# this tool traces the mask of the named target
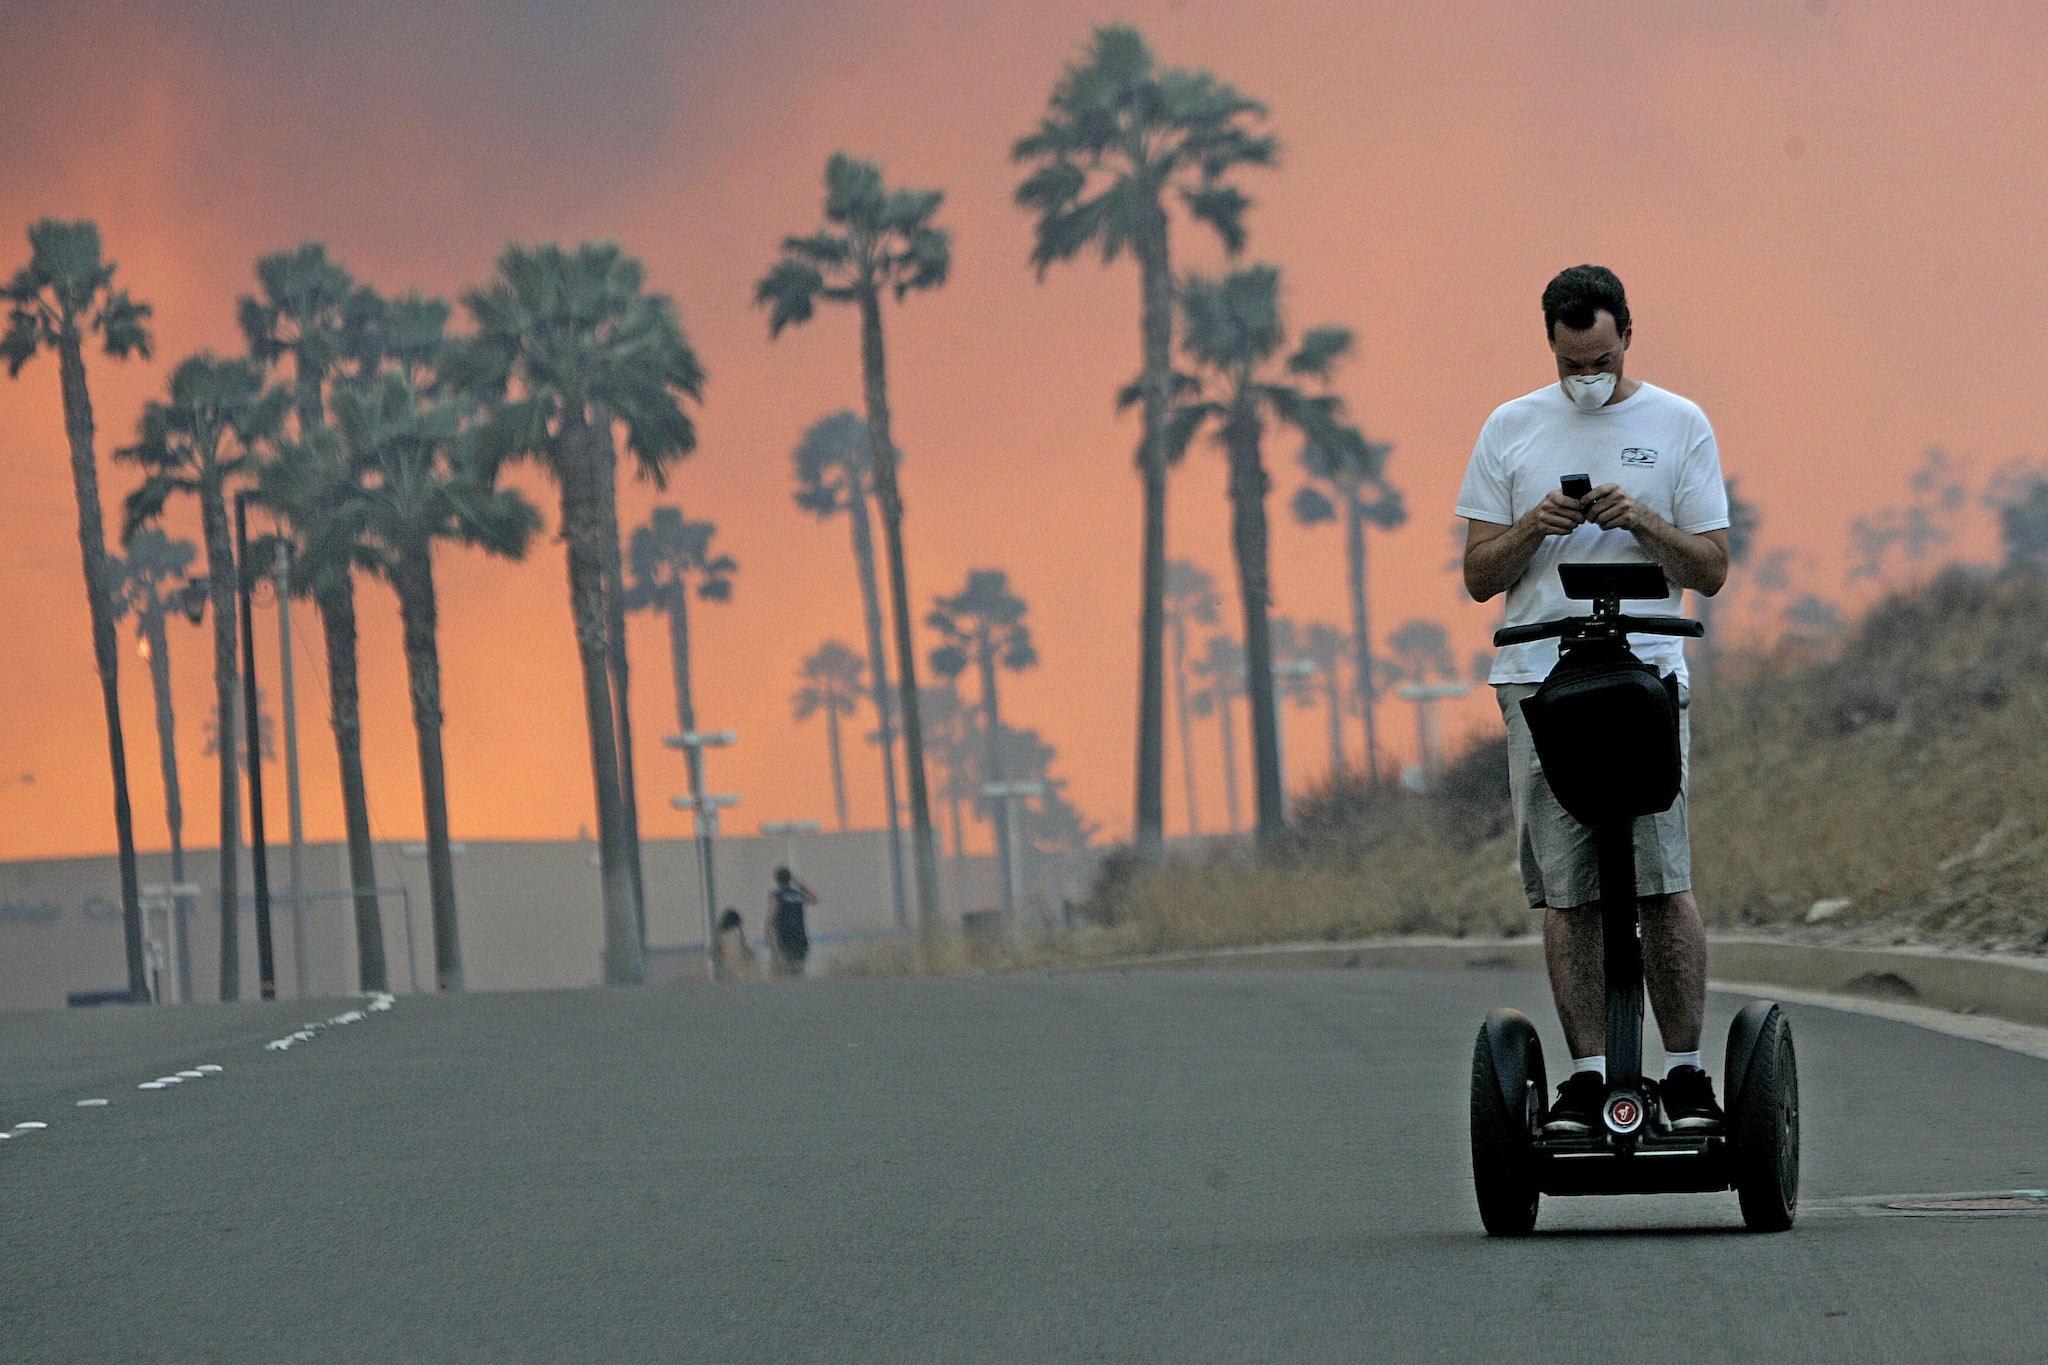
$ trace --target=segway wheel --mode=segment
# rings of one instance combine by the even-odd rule
[[[1540,1199],[1529,1144],[1547,1091],[1540,1041],[1532,1024],[1516,1011],[1495,1010],[1479,1032],[1473,1056],[1470,1123],[1473,1178],[1481,1219],[1487,1234],[1498,1237],[1527,1235],[1535,1224]]]
[[[1746,1227],[1755,1232],[1780,1232],[1792,1227],[1797,1207],[1799,1156],[1799,1108],[1796,1060],[1789,1022],[1779,1008],[1772,1006],[1756,1035],[1745,1080],[1732,1099],[1734,1108],[1729,1115],[1734,1181]]]

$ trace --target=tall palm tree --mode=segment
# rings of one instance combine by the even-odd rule
[[[159,517],[172,492],[191,494],[198,500],[214,629],[215,715],[224,718],[235,716],[237,669],[236,564],[228,514],[229,488],[250,473],[258,445],[275,437],[289,396],[280,390],[264,391],[261,373],[252,362],[202,353],[181,363],[171,376],[167,401],[150,401],[142,415],[137,443],[116,453],[145,470],[145,480],[127,499],[124,539]],[[230,1002],[239,998],[239,923],[236,861],[239,832],[239,778],[234,745],[219,745],[220,998]]]
[[[1170,631],[1177,721],[1179,729],[1189,835],[1200,835],[1188,687],[1188,627],[1193,624],[1213,627],[1218,622],[1221,602],[1213,576],[1190,560],[1170,560],[1166,568],[1164,604],[1165,620]]]
[[[934,223],[943,192],[887,188],[878,165],[837,152],[826,165],[824,225],[811,235],[785,238],[780,257],[756,286],[755,303],[768,309],[771,338],[812,318],[819,299],[856,304],[860,319],[860,351],[873,487],[882,516],[896,649],[915,860],[918,872],[919,929],[927,939],[938,923],[935,852],[924,763],[909,590],[903,543],[903,507],[888,397],[882,307],[885,295],[900,303],[911,293],[942,286],[950,269],[950,233]]]
[[[938,597],[925,622],[943,642],[930,655],[935,674],[951,682],[971,666],[976,669],[979,687],[983,780],[994,784],[1008,780],[1008,766],[1004,749],[998,678],[1000,670],[1020,672],[1036,665],[1038,659],[1028,625],[1023,621],[1029,606],[1010,589],[1005,571],[993,569],[972,569],[962,590],[955,595]],[[1010,849],[1007,822],[995,807],[983,807],[993,826],[995,841],[1008,888],[1008,869],[1015,850]]]
[[[843,512],[849,521],[856,572],[861,593],[871,700],[878,719],[890,859],[892,904],[898,928],[908,925],[896,765],[896,704],[891,698],[869,500],[873,488],[871,454],[866,424],[851,411],[841,411],[819,421],[806,431],[792,455],[796,477],[798,506],[824,520]]]
[[[120,708],[113,596],[94,445],[94,417],[83,356],[90,339],[111,359],[150,355],[149,308],[113,285],[116,263],[104,259],[99,231],[92,222],[43,219],[28,228],[30,257],[0,292],[9,309],[0,351],[11,379],[41,350],[57,353],[61,398],[70,456],[93,645],[108,736],[129,993],[136,1000],[147,999],[139,889]]]
[[[1326,711],[1330,756],[1330,770],[1333,777],[1344,772],[1346,767],[1342,736],[1342,721],[1345,711],[1342,677],[1343,660],[1351,642],[1346,633],[1325,622],[1312,622],[1297,635],[1295,656],[1314,663],[1323,694],[1321,699]]]
[[[359,988],[367,992],[389,988],[363,768],[353,564],[347,553],[324,565],[306,562],[306,540],[330,513],[332,503],[356,492],[360,475],[340,446],[312,447],[309,439],[326,425],[327,387],[344,363],[354,360],[359,375],[373,372],[390,355],[409,361],[421,344],[414,330],[394,326],[393,305],[351,279],[318,242],[260,258],[255,269],[260,293],[241,298],[237,316],[255,361],[274,368],[289,358],[292,401],[301,448],[284,457],[292,476],[270,494],[272,507],[294,528],[294,592],[311,598],[320,617],[329,678],[330,726],[335,741],[358,950]],[[448,309],[439,301],[428,344],[438,351]],[[288,507],[274,500],[287,494],[295,501]]]
[[[341,387],[334,396],[335,430],[344,449],[365,478],[339,510],[335,532],[343,544],[373,547],[372,565],[394,590],[399,605],[420,768],[437,986],[441,991],[460,991],[463,985],[442,736],[443,710],[433,558],[437,543],[452,541],[507,558],[522,558],[540,521],[538,512],[516,491],[494,487],[495,470],[479,457],[462,430],[462,406],[454,400],[427,400],[409,378],[391,372]]]
[[[689,599],[693,593],[702,600],[715,603],[730,602],[737,565],[730,556],[714,552],[711,543],[717,529],[711,521],[689,521],[678,507],[655,507],[648,522],[633,531],[627,558],[632,578],[626,597],[627,609],[655,611],[666,617],[671,649],[671,660],[680,732],[686,734],[697,729],[692,686]],[[685,751],[692,794],[702,794],[705,790],[702,749],[691,745]]]
[[[1240,168],[1274,164],[1279,146],[1273,137],[1252,130],[1266,109],[1207,72],[1159,65],[1144,37],[1132,27],[1098,26],[1086,51],[1056,81],[1038,129],[1015,143],[1011,159],[1034,167],[1015,192],[1016,203],[1037,215],[1033,263],[1042,279],[1049,267],[1094,246],[1108,264],[1128,250],[1140,265],[1142,433],[1139,457],[1144,503],[1134,843],[1141,858],[1156,860],[1163,841],[1164,698],[1163,665],[1167,474],[1172,458],[1167,426],[1174,393],[1172,360],[1174,283],[1170,245],[1171,201],[1178,200],[1194,220],[1212,228],[1233,258],[1245,244],[1244,218],[1251,202],[1229,179]]]
[[[183,538],[173,539],[154,527],[141,531],[130,541],[125,559],[109,556],[109,567],[119,587],[113,602],[116,621],[134,615],[139,650],[150,667],[174,888],[185,883],[182,794],[175,741],[175,713],[171,679],[168,621],[173,612],[203,611],[205,586],[189,577],[197,546]],[[181,999],[192,999],[190,952],[183,897],[177,897],[173,909],[178,921],[176,970]]]
[[[1402,494],[1386,481],[1385,470],[1392,443],[1369,441],[1356,428],[1346,427],[1335,440],[1305,442],[1299,458],[1309,481],[1297,491],[1292,508],[1299,523],[1312,526],[1342,517],[1346,535],[1347,573],[1357,695],[1363,726],[1368,784],[1378,786],[1376,730],[1376,674],[1367,597],[1368,529],[1395,530],[1408,520]]]
[[[705,375],[666,296],[647,292],[642,267],[613,243],[593,243],[570,250],[554,245],[509,247],[498,260],[496,278],[462,299],[476,326],[475,335],[453,348],[442,364],[443,381],[486,398],[493,406],[478,434],[486,464],[504,458],[536,458],[561,489],[561,533],[566,543],[571,604],[582,671],[598,821],[606,935],[605,980],[612,984],[638,984],[645,976],[642,928],[622,787],[617,714],[610,670],[610,562],[620,535],[601,482],[607,475],[610,424],[620,422],[641,476],[663,488],[669,466],[695,448],[695,427],[681,400],[701,400]]]
[[[799,723],[821,713],[826,721],[835,807],[839,829],[844,832],[848,827],[840,728],[841,720],[855,714],[862,696],[864,665],[858,653],[837,640],[828,640],[804,659],[798,671],[800,686],[791,698],[793,716]]]
[[[1238,793],[1237,754],[1233,715],[1234,704],[1245,696],[1245,657],[1241,646],[1231,637],[1219,634],[1208,638],[1205,653],[1192,664],[1192,671],[1201,685],[1191,699],[1192,713],[1199,718],[1217,715],[1222,750],[1226,811],[1230,831],[1234,834],[1242,830]]]
[[[952,844],[952,879],[956,901],[964,892],[965,865],[963,803],[973,790],[976,760],[974,724],[952,678],[922,688],[920,713],[926,750],[944,768]]]
[[[1310,380],[1326,387],[1334,363],[1352,347],[1350,329],[1328,325],[1307,330],[1299,346],[1282,359],[1287,337],[1279,306],[1279,274],[1274,267],[1259,265],[1234,271],[1220,280],[1190,278],[1183,287],[1184,351],[1197,368],[1197,389],[1173,412],[1172,449],[1182,452],[1198,431],[1209,428],[1228,459],[1233,551],[1237,566],[1246,644],[1258,834],[1268,844],[1280,837],[1285,825],[1269,630],[1270,584],[1266,499],[1271,485],[1261,456],[1265,431],[1274,422],[1294,427],[1313,441],[1339,440],[1343,422],[1342,402],[1327,392],[1309,393],[1297,381]]]

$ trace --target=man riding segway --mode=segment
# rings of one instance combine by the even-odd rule
[[[1533,626],[1571,613],[1558,570],[1561,563],[1658,565],[1671,591],[1648,609],[1677,616],[1685,588],[1712,596],[1722,587],[1728,570],[1728,506],[1715,437],[1704,413],[1690,400],[1623,374],[1632,323],[1622,283],[1605,267],[1581,265],[1562,271],[1544,290],[1541,307],[1559,381],[1504,404],[1490,416],[1478,438],[1455,509],[1468,523],[1463,577],[1474,600],[1506,594],[1506,627]],[[1510,732],[1510,772],[1524,885],[1530,907],[1544,911],[1546,957],[1555,1001],[1574,1062],[1541,1124],[1544,1136],[1588,1134],[1598,1128],[1608,1075],[1598,859],[1592,830],[1564,809],[1546,778],[1522,706],[1558,662],[1558,642],[1554,637],[1501,647],[1490,676]],[[1664,1124],[1675,1133],[1717,1133],[1725,1121],[1699,1054],[1708,947],[1693,892],[1684,777],[1670,809],[1634,821],[1634,864],[1644,975],[1665,1048],[1668,1071],[1658,1092]],[[1688,679],[1681,640],[1651,636],[1630,641],[1642,662],[1674,680],[1683,775]],[[1583,740],[1596,751],[1602,740],[1596,730]]]

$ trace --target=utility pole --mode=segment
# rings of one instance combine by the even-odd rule
[[[248,777],[250,792],[251,866],[256,908],[260,993],[262,999],[269,1000],[276,997],[276,978],[272,935],[261,779],[260,721],[253,635],[252,574],[249,563],[247,520],[248,493],[242,490],[235,495],[236,581],[239,603]]]
[[[713,845],[718,826],[718,809],[740,803],[737,795],[715,796],[705,792],[703,749],[728,746],[737,742],[737,734],[731,730],[712,732],[693,730],[663,738],[666,746],[686,752],[691,789],[688,795],[672,798],[672,807],[691,811],[695,817],[695,833],[704,906],[707,964],[711,980],[719,979],[720,954],[718,944]]]
[[[1273,667],[1275,702],[1275,742],[1277,766],[1279,770],[1281,808],[1283,820],[1288,816],[1290,803],[1287,774],[1285,719],[1281,706],[1283,689],[1280,684],[1280,679],[1304,680],[1316,674],[1317,664],[1303,657],[1274,662]]]
[[[1461,697],[1471,692],[1471,685],[1461,682],[1446,682],[1433,684],[1411,684],[1400,687],[1397,692],[1398,697],[1416,702],[1418,745],[1418,770],[1424,791],[1433,786],[1441,770],[1440,746],[1435,705],[1438,700]]]
[[[289,838],[288,889],[292,908],[295,986],[298,999],[308,995],[308,975],[302,871],[303,830],[291,628],[291,542],[279,537],[276,550],[276,576],[279,617],[280,674],[285,742]]]
[[[1002,805],[1008,855],[1002,859],[1004,909],[1008,917],[1014,918],[1017,903],[1021,898],[1021,852],[1022,840],[1021,814],[1023,802],[1044,794],[1045,784],[1039,781],[1009,781],[982,784],[979,792],[984,798],[999,801]]]

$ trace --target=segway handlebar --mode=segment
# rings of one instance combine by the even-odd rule
[[[1496,647],[1503,647],[1598,630],[1601,634],[1626,635],[1633,634],[1699,638],[1705,632],[1703,623],[1688,618],[1672,616],[1638,616],[1619,615],[1611,617],[1574,617],[1524,625],[1504,627],[1496,631],[1493,638]]]

